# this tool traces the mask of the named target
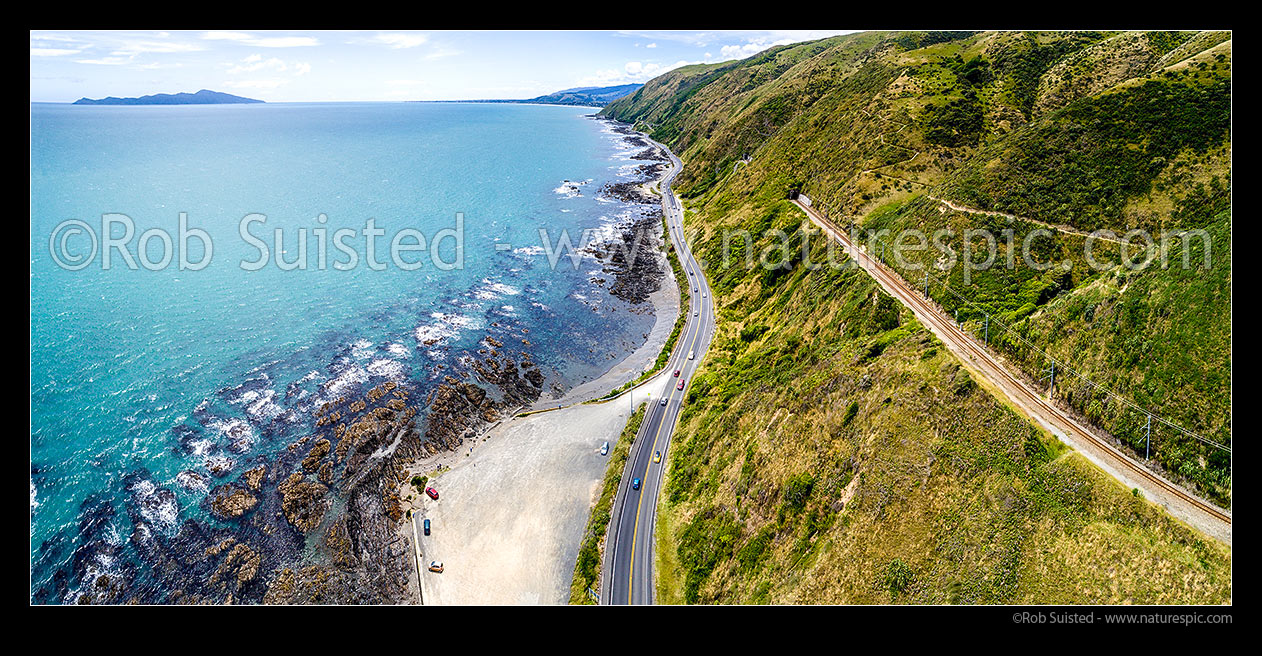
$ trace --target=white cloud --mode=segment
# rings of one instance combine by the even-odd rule
[[[113,51],[110,55],[133,57],[143,54],[152,53],[184,53],[201,51],[205,49],[201,44],[179,41],[125,41]]]
[[[382,33],[375,36],[375,41],[386,45],[391,48],[398,49],[417,47],[424,44],[428,41],[428,37],[424,34],[412,33]]]
[[[230,74],[248,73],[263,70],[274,70],[280,72],[287,70],[288,66],[283,60],[273,57],[264,61],[260,55],[255,54],[245,58],[241,64],[234,65],[227,72]]]
[[[598,69],[594,74],[581,79],[578,83],[583,86],[611,86],[632,83],[641,83],[672,70],[684,66],[702,62],[690,62],[683,59],[669,65],[664,65],[653,62],[646,63],[638,61],[631,61],[626,63],[622,70],[612,69]]]
[[[432,61],[461,54],[462,54],[462,51],[443,47],[438,47],[424,56],[423,59],[427,61]]]
[[[77,54],[83,51],[79,49],[40,48],[31,47],[30,52],[31,56],[36,57],[62,56],[76,54]]]
[[[721,60],[742,59],[750,57],[773,47],[814,40],[855,32],[853,31],[783,30],[748,36],[744,37],[745,43],[737,45],[723,45],[720,50]],[[706,53],[708,59],[711,54]]]
[[[209,31],[202,34],[201,38],[205,40],[226,40],[257,47],[277,48],[304,47],[316,46],[320,45],[319,40],[313,37],[287,36],[272,36],[262,37],[242,32],[220,31]]]
[[[712,44],[720,46],[720,55],[722,60],[748,57],[775,46],[814,40],[852,32],[856,30],[745,30],[741,31],[677,31],[619,32],[623,36],[630,36],[654,40],[647,47],[654,47],[658,41],[667,41],[697,48],[706,48]],[[706,61],[713,59],[712,52],[705,52]]]
[[[769,48],[780,44],[759,41],[738,45],[730,45],[722,46],[720,50],[720,55],[722,59],[743,59],[749,57]]]
[[[226,73],[234,75],[262,71],[286,72],[292,70],[294,75],[304,75],[310,72],[311,68],[310,64],[306,62],[287,62],[279,58],[274,57],[266,59],[256,53],[243,58],[239,64],[227,63],[222,65],[229,67]]]
[[[657,48],[657,42],[652,42],[654,43],[650,43],[645,46],[647,48]]]
[[[244,41],[253,38],[249,34],[238,32],[216,31],[209,31],[204,33],[201,38],[208,40],[221,40]]]
[[[131,58],[125,57],[102,57],[104,58],[75,60],[76,63],[98,65],[123,65],[132,62]]]

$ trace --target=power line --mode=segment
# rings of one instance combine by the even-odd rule
[[[1231,447],[1209,439],[1174,423],[1133,402],[1110,389],[1096,382],[1062,362],[1062,374],[1067,372],[1084,381],[1088,386],[1100,390],[1109,397],[1140,413],[1148,416],[1152,419],[1205,444],[1231,453]],[[930,275],[926,264],[926,294],[929,278],[934,282],[940,282],[945,290],[969,306],[981,312],[986,319],[987,344],[988,342],[990,313],[956,291],[946,281],[941,281],[935,276]],[[1010,333],[1034,351],[1055,362],[1055,358],[1013,329]],[[884,261],[884,240],[876,233],[869,230],[868,234],[882,246],[880,260]],[[1001,329],[998,334],[1003,334],[1013,327],[996,320]]]

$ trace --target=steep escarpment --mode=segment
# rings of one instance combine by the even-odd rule
[[[1046,378],[1053,359],[1065,373],[1061,406],[1105,431],[1140,458],[1150,452],[1153,466],[1224,505],[1230,505],[1230,175],[1231,39],[1223,32],[985,32],[977,33],[863,33],[772,49],[755,57],[699,71],[675,70],[605,109],[609,115],[636,122],[680,152],[686,163],[678,187],[703,214],[723,212],[763,192],[799,189],[833,220],[881,234],[865,239],[879,255],[893,246],[893,236],[913,230],[929,239],[942,230],[945,249],[906,250],[885,262],[919,287],[931,266],[930,296],[1015,363],[1031,382]],[[1098,289],[1148,279],[1163,290],[1164,308],[1127,314],[1116,327],[1088,330],[1102,339],[1090,342],[1068,336],[1049,304],[1077,308],[1100,303]],[[995,259],[981,271],[963,261],[967,230],[984,230],[995,237]],[[1177,374],[1156,335],[1176,335],[1183,352]],[[1191,299],[1207,300],[1199,317],[1169,310]],[[1171,257],[1140,267],[1159,246],[1166,234]],[[1116,239],[1134,228],[1148,232],[1125,249]],[[1085,234],[1098,229],[1113,231],[1111,239],[1087,241]],[[1147,414],[1163,419],[1156,434],[1147,430]],[[985,243],[979,239],[969,250],[982,262]],[[1195,254],[1184,267],[1184,244]]]
[[[899,231],[954,231],[945,242],[958,257],[947,266],[933,248],[886,261],[919,287],[927,264],[935,277],[929,294],[978,334],[988,325],[993,346],[1035,381],[1047,366],[1043,352],[1139,405],[1230,444],[1230,411],[1210,399],[1230,397],[1230,260],[1181,270],[1127,268],[1140,248],[1126,255],[1114,241],[1097,243],[1090,267],[1081,232],[1096,228],[1205,229],[1229,251],[1229,136],[1219,111],[1230,80],[1230,41],[1198,33],[867,33],[778,48],[741,62],[670,73],[605,109],[608,115],[638,124],[681,154],[686,166],[677,185],[688,209],[685,223],[716,295],[718,334],[691,389],[671,453],[660,546],[662,599],[688,602],[967,603],[1080,602],[1217,603],[1231,600],[1230,550],[1180,524],[1070,451],[986,391],[912,316],[826,243],[784,195],[796,188],[842,225],[889,232],[872,243],[874,254]],[[1216,448],[1186,435],[1168,434],[1154,450],[1155,465],[1217,499],[1230,499],[1230,465],[1213,456]],[[1057,401],[1140,451],[1145,446],[1129,406],[1080,382],[1058,381]],[[992,269],[964,272],[961,237],[966,229],[1010,230],[1016,247],[1001,246]],[[1175,371],[1147,335],[1173,335],[1199,346]],[[1031,249],[1038,263],[1070,261],[1069,269],[1028,266],[1020,256],[1024,239],[1037,232]],[[1173,305],[1191,298],[1205,299],[1207,328]],[[1103,81],[1068,85],[1065,78],[1081,71]],[[1036,148],[1063,149],[1064,157],[1037,157]],[[1185,113],[1185,101],[1206,107],[1199,117]],[[992,196],[964,194],[971,188],[992,189]],[[1111,183],[1090,194],[1092,178]]]

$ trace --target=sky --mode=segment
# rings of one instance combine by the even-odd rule
[[[31,102],[72,102],[80,98],[130,97],[159,93],[194,92],[203,88],[274,102],[512,99],[533,97],[572,87],[607,86],[645,81],[679,66],[744,58],[776,45],[817,39],[856,30],[626,31],[30,31]]]

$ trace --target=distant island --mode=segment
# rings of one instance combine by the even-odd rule
[[[263,103],[264,101],[204,89],[194,93],[158,94],[129,98],[110,97],[99,99],[82,98],[74,102],[75,105],[179,105],[202,104],[244,104]]]
[[[604,87],[582,87],[563,90],[529,99],[495,99],[456,101],[441,101],[446,102],[514,103],[545,104],[592,106],[601,107],[633,93],[644,85],[638,83]]]

